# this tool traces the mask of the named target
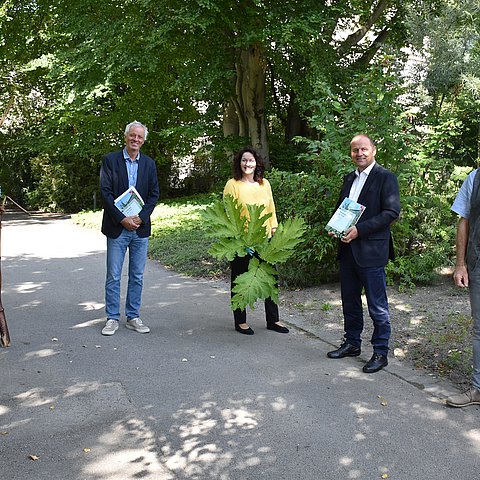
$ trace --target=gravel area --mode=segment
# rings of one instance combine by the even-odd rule
[[[402,292],[396,287],[388,287],[388,293],[392,322],[391,352],[397,360],[408,363],[432,376],[447,378],[462,388],[469,384],[472,370],[471,355],[472,324],[468,291],[455,287],[451,277],[451,272],[447,271],[439,277],[434,285],[420,286],[413,291]],[[339,344],[343,334],[343,319],[342,315],[339,284],[330,284],[317,287],[280,292],[281,312],[288,323],[288,318],[300,318],[305,325],[310,325],[319,331],[324,331],[328,338],[336,338]],[[365,302],[365,329],[363,337],[365,349],[370,348],[369,341],[372,329]]]

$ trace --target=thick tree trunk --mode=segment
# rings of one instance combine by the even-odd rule
[[[286,142],[291,142],[293,138],[297,136],[308,137],[314,137],[314,132],[309,126],[307,121],[301,115],[300,110],[296,101],[295,100],[295,93],[291,91],[290,95],[290,99],[287,110],[287,119],[285,129],[285,138]]]
[[[240,129],[239,123],[239,119],[236,110],[237,110],[235,101],[232,98],[228,103],[224,110],[223,119],[223,132],[225,138],[232,136],[238,138]],[[229,162],[232,162],[235,152],[230,149],[226,149],[226,155]]]
[[[239,136],[239,119],[236,112],[236,108],[235,104],[233,100],[230,100],[224,111],[223,122],[223,129],[224,137],[233,136]]]
[[[236,86],[235,97],[232,101],[235,106],[235,110],[238,122],[238,135],[248,137],[251,145],[259,151],[264,159],[267,168],[270,166],[266,124],[265,117],[265,99],[266,63],[263,51],[260,45],[256,44],[244,50],[240,54],[236,67]],[[231,119],[224,117],[224,132],[230,128],[227,124],[231,123]]]

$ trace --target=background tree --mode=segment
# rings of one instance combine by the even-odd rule
[[[249,142],[260,149],[269,164],[271,139],[275,140],[275,152],[283,152],[285,144],[298,135],[317,135],[307,125],[309,107],[319,78],[338,90],[350,81],[351,69],[362,69],[389,40],[397,41],[405,36],[402,24],[406,3],[389,0],[378,1],[290,2],[250,0],[239,2],[220,0],[145,0],[141,5],[133,1],[54,0],[20,1],[5,3],[2,35],[17,46],[10,54],[20,68],[42,63],[44,69],[34,68],[41,76],[24,91],[24,99],[40,84],[39,105],[35,106],[37,122],[27,128],[36,140],[35,148],[27,147],[27,154],[33,179],[29,197],[31,202],[56,209],[73,210],[88,205],[96,184],[95,176],[101,154],[120,145],[122,125],[134,117],[150,125],[152,134],[146,148],[158,160],[165,193],[179,175],[175,168],[179,157],[194,153],[194,160],[220,157],[225,165],[225,151]],[[37,50],[22,51],[21,45],[27,45],[33,31],[40,40]],[[196,153],[202,145],[208,154]],[[295,154],[295,147],[290,146],[287,151]],[[21,17],[21,29],[15,30]]]

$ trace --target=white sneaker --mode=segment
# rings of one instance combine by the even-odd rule
[[[139,333],[148,333],[150,332],[150,328],[148,326],[144,325],[141,319],[139,318],[134,318],[126,321],[126,327],[129,329],[134,330]]]
[[[119,322],[117,320],[111,319],[107,319],[107,321],[101,333],[104,335],[108,336],[112,335],[117,331]]]

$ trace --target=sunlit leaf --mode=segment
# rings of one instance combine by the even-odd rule
[[[241,205],[231,195],[227,195],[223,203],[217,202],[204,213],[205,224],[210,235],[217,238],[209,250],[210,254],[216,258],[231,261],[236,257],[243,257],[247,255],[252,255],[248,271],[236,278],[231,303],[232,310],[239,309],[244,310],[247,305],[253,309],[257,300],[264,300],[269,297],[278,304],[277,273],[274,264],[285,262],[293,253],[300,243],[306,228],[302,219],[295,218],[279,225],[274,236],[269,240],[265,223],[271,216],[271,213],[263,214],[265,207],[261,205],[247,205],[248,217],[241,215]]]
[[[247,305],[254,310],[257,299],[264,300],[270,297],[276,303],[278,303],[278,289],[276,285],[276,270],[266,262],[261,262],[256,258],[251,258],[248,271],[238,276],[235,280],[235,285],[232,291],[235,295],[233,295],[231,302],[233,310],[238,309],[244,310]]]

